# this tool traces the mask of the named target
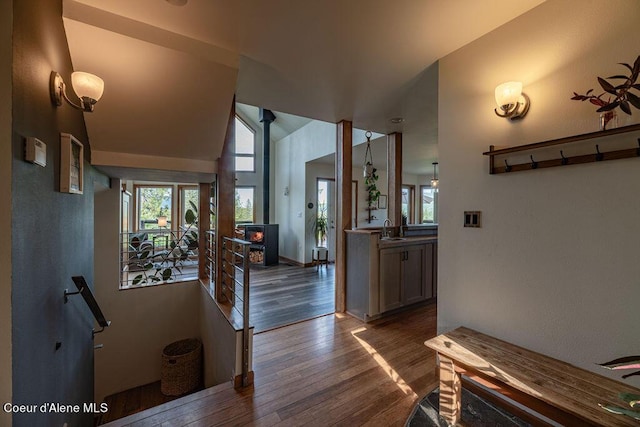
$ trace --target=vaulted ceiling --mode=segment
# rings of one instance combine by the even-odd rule
[[[96,74],[105,79],[105,92],[94,113],[85,115],[94,162],[105,166],[179,170],[196,173],[215,173],[234,93],[238,102],[329,122],[352,120],[355,127],[383,133],[403,131],[408,169],[430,164],[437,156],[437,60],[539,4],[545,0],[295,0],[190,0],[182,7],[165,0],[64,0],[64,21],[74,68]],[[393,117],[404,117],[403,124],[390,123]]]

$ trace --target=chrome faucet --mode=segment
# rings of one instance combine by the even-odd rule
[[[385,237],[389,237],[387,229],[387,222],[389,226],[391,226],[393,225],[391,220],[388,218],[384,220],[383,226],[383,230],[382,234],[383,238]]]

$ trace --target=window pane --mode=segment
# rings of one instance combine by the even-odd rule
[[[158,217],[166,217],[167,223],[166,227],[171,228],[172,202],[172,187],[138,187],[138,213],[139,223],[138,225],[140,230],[149,229],[155,229],[159,228],[158,221]]]
[[[186,227],[188,225],[185,220],[185,216],[186,212],[190,209],[197,215],[197,210],[199,203],[199,193],[197,187],[191,188],[182,188],[181,201],[181,209],[180,220],[182,225]],[[195,205],[196,210],[193,210],[192,203]]]
[[[236,131],[235,139],[236,145],[236,154],[255,154],[255,148],[254,135],[253,131],[246,126],[243,122],[236,117],[235,121]]]
[[[431,223],[435,222],[435,190],[430,187],[423,187],[422,190],[421,200],[422,208],[422,215],[421,222],[424,223],[428,222]]]
[[[254,157],[242,157],[236,156],[235,159],[235,170],[238,171],[254,171]]]
[[[237,223],[242,222],[253,222],[254,220],[255,205],[254,200],[254,187],[237,187],[235,193],[235,219]]]
[[[409,194],[409,188],[404,187],[402,188],[401,199],[402,199],[401,204],[401,212],[403,216],[407,218],[408,221],[409,217],[409,205],[410,201]]]

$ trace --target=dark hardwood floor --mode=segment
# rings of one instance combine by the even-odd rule
[[[436,335],[436,302],[366,324],[347,315],[333,314],[258,334],[254,338],[254,386],[243,389],[234,390],[230,382],[192,394],[116,421],[107,425],[111,427],[137,426],[238,426],[253,425],[312,426],[340,425],[349,426],[403,426],[416,402],[437,386],[435,353],[424,346],[424,341]]]
[[[250,273],[250,322],[255,328],[253,333],[258,333],[263,331],[335,312],[335,267],[332,263],[326,269],[323,265],[318,271],[314,266],[305,268],[281,263],[275,266],[265,267],[252,267]]]

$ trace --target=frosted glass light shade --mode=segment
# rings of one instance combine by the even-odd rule
[[[505,106],[511,106],[517,104],[522,94],[522,83],[513,81],[501,84],[495,88],[495,97],[497,105],[502,108]]]
[[[159,216],[157,219],[157,223],[158,227],[166,227],[167,225],[167,217],[165,216]]]
[[[84,72],[73,72],[71,76],[72,84],[74,90],[77,96],[81,99],[85,97],[97,101],[101,99],[104,89],[104,81],[100,78],[92,74]]]

